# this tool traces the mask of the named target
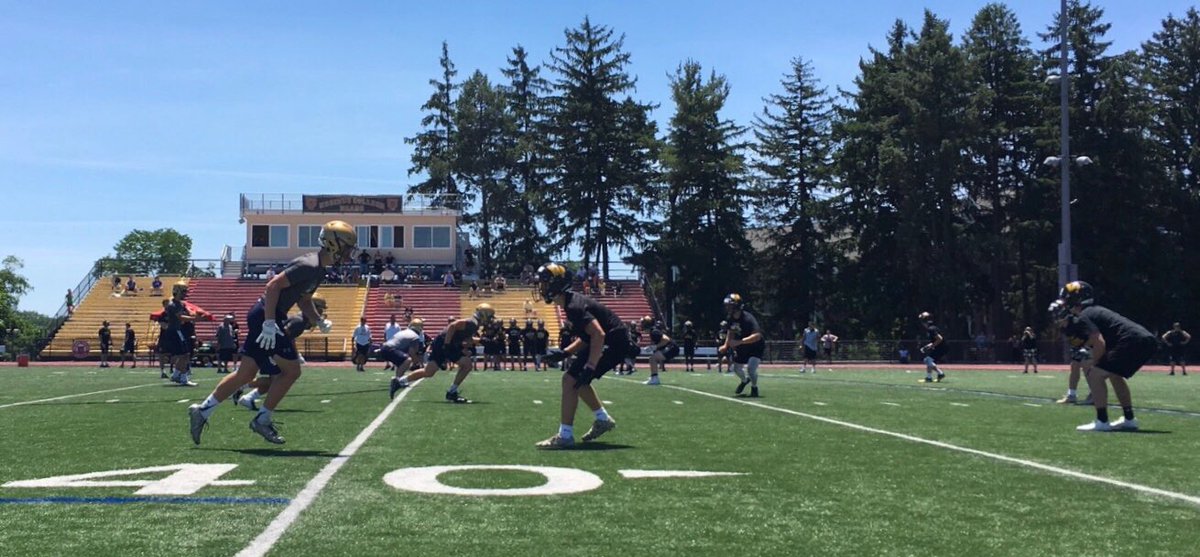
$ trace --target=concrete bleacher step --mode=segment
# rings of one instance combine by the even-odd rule
[[[157,335],[158,325],[149,322],[149,314],[162,308],[162,299],[169,298],[172,284],[178,280],[177,276],[160,276],[163,283],[163,293],[153,295],[150,288],[153,278],[148,276],[134,276],[140,291],[132,295],[123,291],[114,291],[111,286],[111,277],[102,277],[82,300],[78,300],[74,311],[41,353],[41,358],[68,358],[72,356],[72,345],[76,339],[89,342],[92,357],[98,356],[98,337],[97,332],[105,320],[109,321],[115,349],[119,350],[124,337],[124,325],[127,321],[133,325],[137,338],[137,352],[143,355]],[[129,278],[122,275],[122,285]]]
[[[457,318],[465,315],[461,308],[461,294],[458,289],[429,284],[417,285],[384,285],[370,288],[363,314],[367,318],[374,342],[382,342],[386,325],[394,313],[399,324],[406,327],[408,322],[404,319],[405,307],[412,307],[414,316],[424,320],[427,334],[436,334],[445,327],[449,318]],[[391,306],[384,302],[389,295],[397,299]]]

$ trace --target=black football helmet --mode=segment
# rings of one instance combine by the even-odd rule
[[[1088,283],[1083,281],[1074,281],[1065,285],[1061,290],[1059,296],[1066,304],[1068,308],[1076,305],[1089,306],[1094,303],[1093,287]]]
[[[537,291],[545,303],[550,304],[558,294],[567,292],[570,288],[572,284],[571,276],[563,266],[556,263],[548,263],[537,269],[537,276],[538,280]]]
[[[723,303],[726,313],[731,316],[744,307],[744,302],[742,297],[737,293],[731,293],[724,298]]]

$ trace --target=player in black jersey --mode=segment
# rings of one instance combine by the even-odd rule
[[[1049,306],[1049,312],[1053,320],[1060,328],[1070,347],[1070,369],[1067,394],[1055,402],[1062,404],[1077,404],[1077,388],[1081,376],[1086,376],[1091,369],[1091,355],[1086,346],[1088,338],[1086,329],[1077,317],[1071,314],[1063,300],[1057,300]],[[1085,400],[1078,403],[1082,405],[1092,405],[1092,395],[1089,393]]]
[[[545,303],[558,305],[564,309],[565,318],[578,337],[565,349],[552,352],[545,359],[550,366],[570,355],[576,356],[562,377],[561,388],[560,426],[556,435],[536,444],[539,449],[566,449],[576,445],[572,426],[580,399],[593,411],[595,419],[590,430],[582,437],[583,442],[590,441],[615,428],[615,423],[604,408],[592,382],[614,368],[626,358],[638,354],[637,345],[633,343],[626,325],[610,309],[593,299],[570,290],[572,282],[571,276],[561,264],[549,263],[537,269],[538,292]]]
[[[1037,339],[1036,335],[1031,327],[1026,327],[1023,332],[1020,340],[1024,363],[1024,374],[1028,374],[1030,365],[1032,365],[1034,374],[1038,374],[1038,360]]]
[[[644,384],[649,385],[660,385],[659,373],[665,370],[665,365],[678,356],[680,349],[672,339],[663,332],[661,326],[655,322],[651,316],[644,316],[640,325],[643,332],[649,334],[651,343],[648,349],[649,355],[648,359],[651,376]]]
[[[282,329],[293,306],[298,306],[305,318],[326,334],[332,329],[332,322],[320,316],[313,302],[313,295],[327,275],[327,267],[350,261],[357,244],[357,236],[354,227],[342,221],[332,221],[323,225],[319,238],[320,250],[295,258],[285,269],[268,281],[263,295],[253,306],[247,316],[248,334],[241,349],[241,362],[237,372],[226,375],[204,402],[189,407],[191,437],[197,445],[209,418],[222,402],[253,380],[260,370],[278,369],[271,382],[265,403],[250,424],[250,429],[272,444],[281,444],[285,441],[278,433],[272,420],[273,412],[301,374],[301,364],[293,339],[285,334]]]
[[[1084,281],[1074,281],[1064,286],[1059,295],[1073,315],[1077,316],[1087,332],[1088,338],[1087,344],[1093,361],[1092,369],[1087,378],[1093,397],[1097,416],[1093,422],[1076,427],[1080,431],[1135,431],[1140,427],[1133,413],[1132,396],[1127,382],[1157,351],[1157,338],[1142,326],[1105,307],[1095,304],[1092,287]],[[1107,411],[1107,382],[1111,384],[1122,407],[1123,417],[1110,424]]]
[[[739,378],[740,382],[735,391],[735,395],[742,395],[746,387],[751,386],[750,397],[759,397],[758,380],[758,368],[765,354],[765,337],[755,317],[745,309],[742,297],[736,293],[730,293],[723,301],[729,327],[725,340],[718,353],[733,354],[729,369]]]
[[[98,331],[98,336],[100,348],[100,359],[99,368],[105,368],[109,367],[108,361],[112,343],[112,336],[110,328],[110,323],[104,320],[101,327]]]
[[[1181,327],[1181,323],[1175,321],[1171,330],[1163,334],[1161,338],[1167,344],[1169,351],[1170,375],[1175,375],[1175,365],[1177,364],[1181,366],[1182,375],[1186,376],[1186,354],[1187,346],[1191,339],[1191,335]]]
[[[513,318],[510,321],[509,326],[505,329],[505,333],[507,341],[507,352],[509,363],[509,370],[513,371],[517,370],[518,365],[524,367],[524,363],[521,359],[521,342],[522,332],[517,323],[517,319]]]
[[[921,312],[917,317],[925,329],[929,342],[921,347],[920,351],[923,355],[923,361],[926,366],[926,376],[923,382],[934,382],[933,374],[936,370],[936,381],[941,383],[945,378],[945,374],[936,363],[943,358],[948,351],[948,347],[939,329],[934,323],[930,312]]]
[[[564,321],[561,326],[558,342],[558,351],[565,351],[571,344],[575,340],[575,336],[573,332],[569,321]],[[559,363],[559,367],[560,371],[565,371],[569,358],[564,358]]]
[[[550,333],[546,328],[544,320],[539,320],[537,327],[534,333],[534,343],[535,347],[534,352],[534,367],[535,371],[542,371],[547,369],[542,359],[547,355],[550,341]]]
[[[698,335],[691,320],[684,322],[684,328],[680,336],[683,343],[683,350],[685,362],[685,371],[690,372],[695,372],[694,363],[696,344]]]
[[[461,396],[459,388],[473,369],[475,346],[482,343],[480,332],[488,327],[495,316],[494,308],[489,303],[482,303],[476,306],[473,316],[469,318],[452,320],[440,334],[435,337],[430,346],[426,365],[424,369],[409,372],[397,382],[397,390],[405,388],[418,379],[432,377],[440,370],[446,370],[452,363],[457,366],[455,378],[445,396],[446,400],[453,403],[470,403],[471,401]]]
[[[126,356],[130,357],[132,361],[132,368],[136,368],[136,334],[130,322],[125,323],[124,339],[121,352],[121,360],[120,367],[124,369]]]

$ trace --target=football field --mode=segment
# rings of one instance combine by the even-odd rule
[[[1083,434],[1073,428],[1094,418],[1091,407],[1054,405],[1065,389],[1065,372],[954,371],[945,384],[917,384],[923,374],[897,369],[838,369],[803,375],[793,370],[769,370],[761,380],[762,399],[734,398],[735,377],[713,373],[666,373],[661,387],[644,387],[645,368],[631,378],[607,376],[595,385],[619,427],[602,438],[569,451],[537,451],[533,444],[555,433],[558,419],[559,373],[477,372],[463,386],[471,405],[444,402],[451,375],[443,372],[388,400],[386,375],[377,366],[366,373],[331,367],[309,367],[275,415],[286,445],[272,446],[247,429],[252,412],[227,402],[213,417],[200,447],[189,439],[186,407],[206,396],[219,377],[212,370],[197,370],[195,389],[164,385],[157,371],[66,367],[0,368],[0,555],[591,555],[1190,555],[1200,546],[1200,409],[1195,378],[1143,372],[1131,382],[1142,432]],[[588,429],[592,416],[581,407],[576,437]]]

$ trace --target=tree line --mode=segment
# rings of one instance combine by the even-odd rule
[[[483,272],[507,272],[572,251],[606,274],[611,262],[623,260],[643,267],[664,299],[676,301],[677,321],[691,319],[707,329],[721,319],[720,298],[730,291],[740,291],[764,317],[769,331],[788,333],[811,321],[833,326],[846,338],[899,338],[912,335],[917,311],[928,310],[955,336],[984,333],[1003,338],[1026,325],[1048,329],[1045,309],[1056,293],[1059,232],[1059,170],[1043,162],[1059,151],[1059,89],[1045,81],[1058,70],[1059,14],[1048,14],[1046,28],[1032,42],[1009,7],[995,2],[980,9],[961,38],[951,35],[948,22],[927,11],[918,26],[897,20],[880,45],[861,59],[853,88],[831,91],[819,82],[810,63],[798,54],[751,123],[722,117],[731,86],[726,77],[690,59],[679,63],[670,80],[673,113],[662,131],[650,115],[657,106],[638,100],[623,35],[587,19],[569,30],[544,63],[534,63],[523,46],[514,46],[496,80],[478,68],[461,81],[445,42],[419,133],[405,140],[413,146],[410,174],[422,178],[409,193],[446,195],[475,235]],[[1072,158],[1086,155],[1093,165],[1071,165],[1074,261],[1105,303],[1155,329],[1195,316],[1200,305],[1200,259],[1192,249],[1200,240],[1200,14],[1169,15],[1137,51],[1113,52],[1103,10],[1087,1],[1073,0],[1067,5]]]

